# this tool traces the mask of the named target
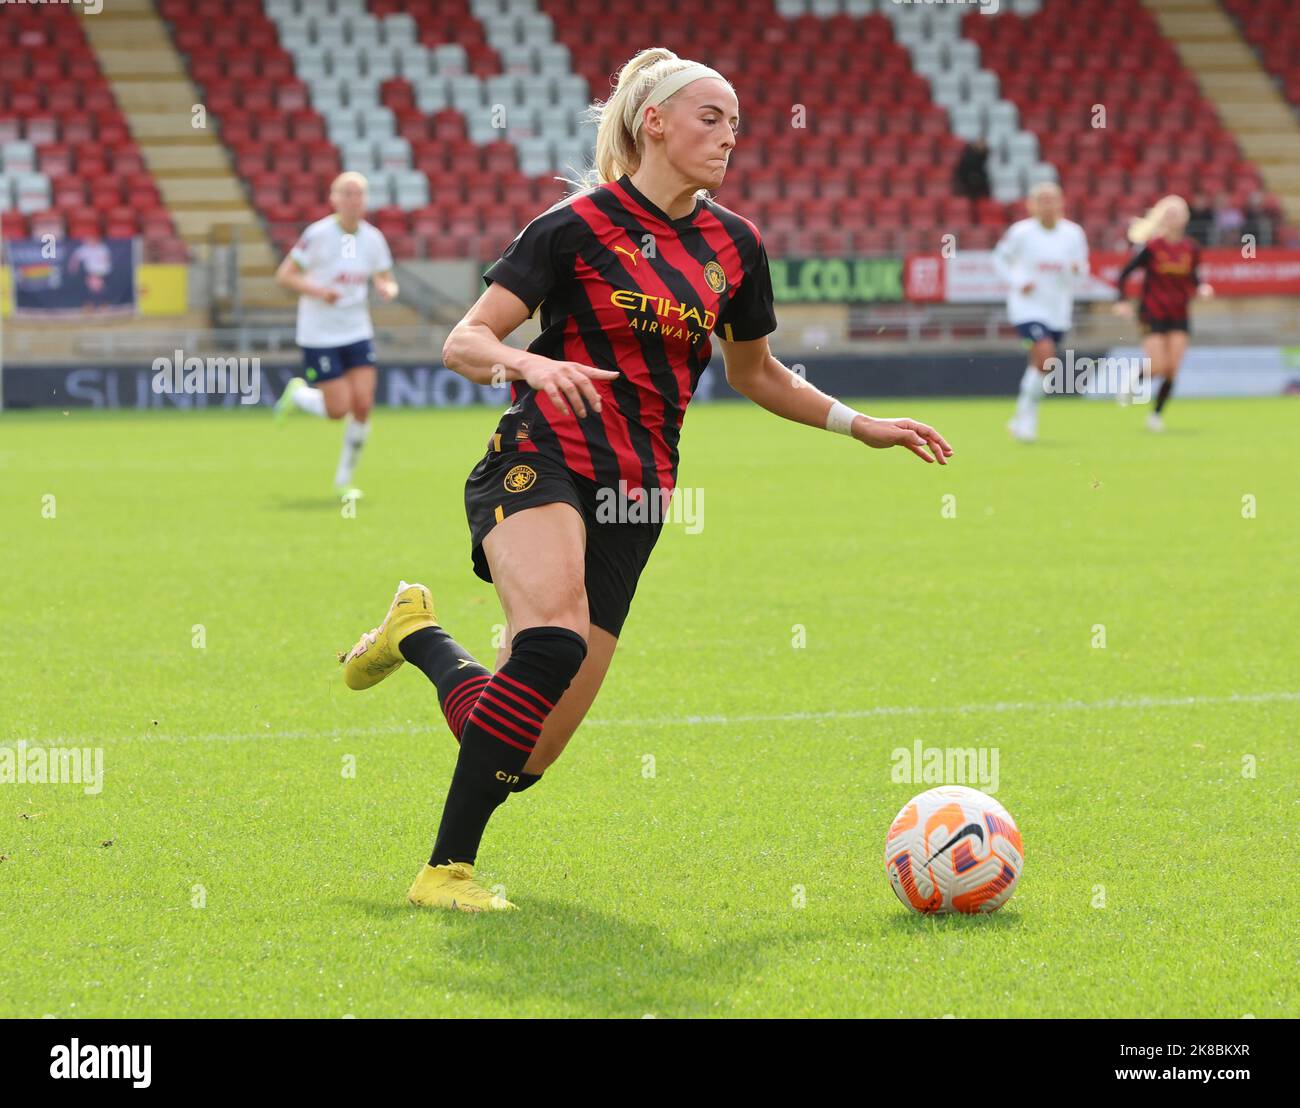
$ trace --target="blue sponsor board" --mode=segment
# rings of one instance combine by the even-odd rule
[[[801,360],[787,359],[786,364],[800,367],[809,382],[835,396],[865,397],[1014,395],[1025,361],[1020,350],[1000,353],[969,355],[827,356]],[[3,400],[5,408],[195,409],[253,407],[234,393],[212,394],[156,390],[154,368],[137,363],[126,365],[33,366],[5,365],[3,372]],[[377,403],[388,407],[453,408],[480,405],[503,409],[509,404],[508,389],[475,384],[437,363],[380,363]],[[262,364],[257,405],[272,405],[290,378],[302,372],[299,363]],[[726,383],[720,356],[703,373],[693,400],[698,402],[739,397]]]

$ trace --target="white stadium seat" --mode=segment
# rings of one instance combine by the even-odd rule
[[[6,142],[0,149],[0,162],[8,176],[15,176],[34,173],[36,166],[35,146],[30,142],[22,140]]]
[[[49,209],[51,202],[51,188],[49,180],[43,174],[33,173],[25,173],[16,177],[14,188],[14,205],[18,211],[28,214]],[[9,169],[8,162],[5,169]]]

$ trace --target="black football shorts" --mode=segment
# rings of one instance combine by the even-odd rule
[[[1144,334],[1165,334],[1175,332],[1190,333],[1190,326],[1187,317],[1159,320],[1155,319],[1144,311],[1139,311],[1139,320]]]
[[[590,622],[617,638],[626,619],[637,583],[662,529],[662,522],[622,522],[606,519],[607,511],[597,516],[599,485],[540,452],[498,451],[490,448],[471,472],[465,486],[466,511],[471,534],[471,556],[475,574],[489,583],[493,578],[481,545],[487,533],[507,516],[524,509],[557,502],[570,503],[583,518],[586,528],[585,578]]]

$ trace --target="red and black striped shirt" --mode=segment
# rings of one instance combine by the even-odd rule
[[[1140,268],[1146,271],[1140,298],[1139,310],[1142,318],[1160,322],[1181,322],[1187,319],[1189,302],[1194,296],[1199,283],[1198,274],[1200,246],[1189,237],[1184,236],[1175,243],[1158,237],[1152,239],[1125,264],[1117,279],[1119,299],[1123,299],[1125,285],[1129,275]]]
[[[532,312],[541,304],[541,333],[527,349],[542,356],[619,371],[618,379],[595,382],[604,409],[581,418],[560,413],[548,398],[521,381],[512,382],[511,404],[498,425],[494,443],[498,451],[540,451],[605,487],[661,489],[665,495],[674,487],[679,457],[678,446],[685,409],[712,354],[711,332],[730,342],[752,340],[774,331],[776,324],[767,255],[755,225],[712,200],[700,197],[692,214],[673,220],[623,177],[568,197],[531,221],[483,276],[517,294]]]

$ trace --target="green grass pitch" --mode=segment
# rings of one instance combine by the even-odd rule
[[[404,891],[428,854],[456,751],[427,681],[411,667],[364,695],[344,688],[334,655],[382,617],[399,577],[430,584],[446,627],[487,660],[500,613],[493,591],[471,573],[461,489],[496,420],[491,410],[379,412],[357,479],[367,493],[350,520],[328,495],[341,428],[300,417],[278,432],[264,412],[170,414],[8,413],[0,418],[0,742],[101,748],[103,792],[71,784],[0,783],[0,1016],[761,1016],[1300,1016],[1295,920],[1300,917],[1299,401],[1173,401],[1163,437],[1144,431],[1145,411],[1074,400],[1044,404],[1040,445],[1012,444],[1003,429],[1012,401],[858,402],[867,411],[932,421],[957,449],[948,469],[786,423],[750,405],[699,405],[686,417],[681,485],[704,490],[704,529],[669,524],[645,574],[606,687],[566,753],[538,787],[507,802],[489,827],[478,871],[524,909],[501,917],[434,914],[407,908]],[[925,784],[893,781],[893,751],[926,745],[996,750],[999,798],[1021,824],[1027,864],[1015,897],[993,917],[925,919],[908,914],[887,886],[880,857],[889,820]]]

